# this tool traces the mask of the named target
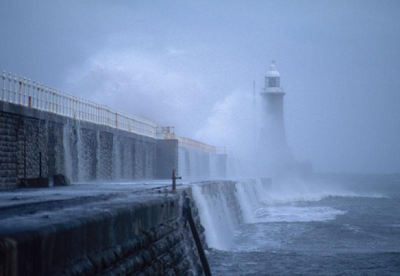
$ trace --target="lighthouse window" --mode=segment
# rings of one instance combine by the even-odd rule
[[[268,87],[276,87],[277,85],[277,78],[268,78]]]

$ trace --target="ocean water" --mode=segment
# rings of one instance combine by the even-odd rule
[[[232,230],[232,226],[213,229],[221,237],[232,237],[225,244],[209,242],[208,258],[213,275],[400,275],[400,179],[399,175],[383,176],[328,175],[329,181],[318,179],[308,183],[303,181],[288,181],[273,185],[267,189],[259,184],[255,191],[245,184],[236,186],[237,196],[241,205],[244,223],[240,223]],[[218,220],[223,220],[221,215]]]

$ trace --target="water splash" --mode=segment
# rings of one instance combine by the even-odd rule
[[[72,170],[73,172],[72,165],[72,161],[71,146],[71,142],[72,130],[69,125],[65,124],[63,128],[63,138],[64,156],[65,174],[68,178],[68,179],[72,180]]]

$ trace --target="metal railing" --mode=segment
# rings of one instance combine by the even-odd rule
[[[164,133],[163,135],[163,139],[174,139],[178,140],[179,144],[183,147],[199,150],[211,153],[217,153],[217,148],[213,146],[204,143],[191,139],[185,137],[179,136],[173,133]]]
[[[25,106],[57,114],[75,119],[108,126],[119,129],[151,137],[156,138],[156,124],[150,121],[124,113],[96,103],[67,94],[56,89],[42,84],[33,80],[28,79],[7,73],[3,71],[2,77],[3,83],[0,95],[0,100],[2,101]]]

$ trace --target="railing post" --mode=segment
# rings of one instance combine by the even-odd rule
[[[31,86],[31,82],[29,78],[27,82],[28,90],[28,105],[31,109],[32,107],[32,101],[34,101],[33,92],[32,94]]]
[[[82,107],[80,102],[78,98],[76,101],[77,102],[78,110],[79,114],[78,119],[82,120]]]
[[[38,92],[36,90],[36,82],[34,79],[32,82],[32,86],[33,102],[33,106],[37,108],[38,110],[39,108],[39,102],[38,104],[39,99],[39,95],[37,94],[37,95],[35,94]],[[36,100],[36,105],[35,103]],[[35,96],[36,95],[36,96],[36,98]]]
[[[62,115],[60,107],[60,96],[58,90],[56,88],[52,88],[55,90],[53,90],[55,94],[56,102],[56,113],[60,115]]]
[[[14,74],[14,103],[17,104],[18,104],[17,96],[18,92],[17,94],[17,88],[18,90],[17,85],[18,79],[16,74]]]
[[[73,107],[72,102],[73,104],[72,97],[73,96],[68,96],[68,105],[69,109],[68,113],[69,111],[69,116],[72,117],[74,116],[73,111]]]
[[[85,105],[84,101],[81,101],[78,97],[78,101],[80,105],[81,115],[81,120],[85,120]]]
[[[40,84],[40,89],[42,101],[42,110],[47,110],[47,100],[48,100],[47,98],[48,96],[46,92],[45,88],[43,84]]]
[[[6,101],[6,73],[3,69],[2,77],[3,81],[3,90],[1,99],[4,101]]]
[[[69,112],[68,105],[69,103],[68,94],[64,94],[66,93],[62,94],[64,95],[64,99],[65,111],[66,116],[70,117],[69,116]]]
[[[68,107],[69,117],[73,117],[73,112],[72,101],[72,97],[70,96],[68,96]]]
[[[107,124],[109,127],[109,109],[107,109]]]
[[[39,101],[39,109],[42,110],[44,109],[44,96],[42,92],[41,85],[38,81],[37,83],[37,90]]]
[[[72,109],[74,116],[73,115],[74,119],[77,118],[78,114],[77,109],[75,98],[76,97],[72,96]]]
[[[50,87],[46,85],[45,88],[45,89],[47,96],[47,111],[52,112],[52,94],[50,90]]]
[[[52,87],[48,86],[50,97],[50,102],[51,112],[55,113],[56,111],[56,102],[54,90]]]
[[[9,84],[8,96],[7,100],[9,101],[7,102],[12,102],[12,81],[13,81],[11,72],[9,72],[8,80]]]
[[[47,104],[48,100],[47,98],[48,96],[46,92],[45,88],[43,84],[40,84],[40,90],[42,98],[42,110],[47,110]]]
[[[51,112],[56,113],[56,99],[55,95],[54,90],[53,88],[49,86],[50,97],[51,105]]]
[[[38,81],[35,85],[35,79],[33,82],[36,89],[37,97],[37,107],[40,111],[41,107],[41,101],[40,103],[41,98],[40,93],[39,83]]]
[[[28,92],[26,88],[27,82],[26,77],[24,77],[23,80],[23,104],[26,106],[28,106],[28,101],[27,94]]]
[[[40,83],[38,81],[38,92],[40,95],[40,108],[41,110],[45,110],[45,97],[44,92]]]
[[[86,121],[88,121],[88,106],[87,101],[83,100],[85,101],[82,101],[83,103],[84,119]]]
[[[51,110],[50,99],[50,95],[49,91],[48,86],[44,85],[42,85],[43,93],[44,91],[46,101],[45,108],[46,111],[50,111]]]
[[[63,115],[62,108],[62,100],[61,95],[59,90],[55,89],[56,96],[57,100],[57,112],[59,115]]]
[[[66,115],[65,103],[66,103],[65,95],[64,93],[60,91],[61,98],[62,114],[65,115]]]
[[[22,93],[23,95],[22,89],[23,87],[22,78],[20,75],[19,79],[18,84],[19,82],[19,92],[18,90],[19,97],[18,101],[21,106],[22,104]]]
[[[53,105],[53,101],[52,97],[53,99],[52,88],[50,86],[46,85],[45,87],[47,95],[48,103],[48,110],[49,112],[53,112],[53,108],[54,104]]]

